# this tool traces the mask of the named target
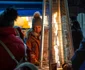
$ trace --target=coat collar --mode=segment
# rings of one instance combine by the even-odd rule
[[[12,27],[0,27],[0,35],[8,35],[12,34],[16,35],[15,29]]]

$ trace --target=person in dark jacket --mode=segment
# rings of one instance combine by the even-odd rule
[[[39,63],[39,59],[40,45],[40,41],[41,31],[41,27],[42,21],[40,17],[40,14],[37,12],[35,12],[34,15],[32,22],[32,30],[31,28],[28,32],[28,38],[26,43],[29,48],[31,52],[31,56],[30,59],[31,61],[30,62],[37,65]]]
[[[83,37],[82,31],[80,26],[79,22],[75,20],[75,21],[72,22],[71,31],[72,29],[72,36],[74,49],[74,52],[78,49],[81,41],[82,41]]]
[[[14,27],[13,29],[14,23],[14,22],[16,19],[18,15],[17,10],[15,8],[11,7],[4,10],[4,11],[0,13],[0,39],[7,47],[12,53],[15,57],[15,58],[18,62],[23,58],[25,53],[24,48],[24,44],[20,39],[16,37],[16,33]],[[3,44],[2,46],[0,42],[0,70],[13,70],[16,66],[17,64],[12,58],[7,51],[6,49],[5,51],[5,47],[4,49]]]
[[[83,68],[81,67],[85,66],[85,39],[83,39],[80,44],[80,46],[75,52],[71,60],[72,62],[72,64],[73,70],[82,70],[80,69],[84,70],[85,68],[85,67]],[[84,64],[84,65],[83,66],[83,64]]]

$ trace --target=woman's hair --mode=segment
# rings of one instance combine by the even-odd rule
[[[16,33],[17,37],[18,35],[23,41],[24,39],[24,35],[21,28],[18,26],[14,26]]]
[[[4,27],[13,26],[14,24],[14,19],[15,21],[18,15],[17,10],[13,7],[8,7],[10,8],[6,8],[3,12],[0,13],[0,27]],[[12,24],[12,22],[13,22],[13,23]]]

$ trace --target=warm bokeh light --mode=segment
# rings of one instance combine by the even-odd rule
[[[28,17],[21,17],[19,16],[15,22],[15,26],[20,26],[22,28],[30,28],[29,22],[26,18]]]
[[[53,18],[53,23],[56,23],[57,13],[58,12],[54,13]]]
[[[59,61],[59,51],[58,47],[59,45],[58,32],[58,23],[57,19],[58,15],[57,17],[57,12],[53,14],[52,21],[54,25],[54,31],[55,35],[54,40],[54,45],[55,57],[55,61],[57,64]],[[58,64],[58,65],[59,65],[60,64]]]

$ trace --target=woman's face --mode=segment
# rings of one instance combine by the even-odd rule
[[[41,26],[34,26],[34,32],[39,33],[41,32]]]

